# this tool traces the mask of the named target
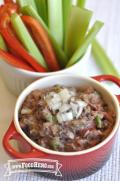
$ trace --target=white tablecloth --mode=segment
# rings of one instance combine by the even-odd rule
[[[114,64],[119,71],[120,67],[120,34],[120,1],[118,0],[99,0],[101,1],[93,0],[87,0],[87,7],[95,11],[93,19],[99,19],[104,21],[105,25],[98,37],[100,41],[104,47],[114,63]],[[1,78],[0,79],[0,119],[1,123],[0,128],[0,180],[3,181],[49,181],[49,179],[46,179],[32,173],[18,174],[14,174],[10,177],[4,177],[4,172],[5,170],[3,166],[7,161],[7,160],[11,158],[6,154],[2,146],[2,138],[8,127],[12,118],[16,97],[9,92],[5,86]],[[83,181],[120,181],[120,130],[119,132],[116,141],[115,147],[110,159],[104,167],[99,171],[95,174],[87,178],[83,179],[80,180]],[[88,62],[85,66],[85,70],[87,75],[94,75],[99,74],[101,73],[99,69],[96,65],[92,57],[88,60]],[[111,86],[111,90],[114,94],[116,90],[116,87]]]

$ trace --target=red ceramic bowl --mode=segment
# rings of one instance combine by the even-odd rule
[[[85,177],[95,172],[102,167],[109,157],[113,148],[114,144],[115,137],[120,123],[120,107],[119,109],[120,96],[116,96],[106,89],[100,82],[108,80],[113,82],[120,86],[120,79],[112,76],[97,76],[92,78],[70,75],[58,75],[44,78],[37,81],[33,83],[25,89],[19,97],[16,104],[14,115],[14,120],[11,124],[8,130],[3,139],[3,144],[5,149],[12,157],[17,158],[41,158],[57,160],[62,164],[61,173],[62,171],[62,178],[59,180],[72,180]],[[61,84],[67,86],[81,87],[88,85],[92,86],[101,93],[103,97],[110,107],[114,110],[116,114],[116,118],[114,126],[112,131],[104,141],[97,145],[93,147],[83,151],[73,152],[63,152],[53,151],[42,147],[38,145],[29,138],[26,135],[22,130],[19,124],[18,117],[18,113],[21,106],[26,97],[32,90],[37,89],[41,89],[55,85],[56,84]],[[10,139],[15,139],[20,142],[20,146],[24,152],[19,152],[14,149],[9,143]],[[49,177],[50,179],[50,174]],[[57,179],[58,181],[58,176]]]

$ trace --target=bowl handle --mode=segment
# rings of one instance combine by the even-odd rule
[[[120,88],[120,79],[114,76],[110,75],[102,75],[98,76],[92,77],[94,79],[101,82],[103,81],[107,81],[105,80],[113,82],[119,86]],[[120,103],[120,95],[116,95],[117,98]]]
[[[15,140],[19,141],[22,140],[28,144],[28,142],[26,142],[23,138],[16,130],[15,125],[14,127],[14,123],[13,120],[5,135],[4,136],[3,141],[3,145],[6,151],[13,157],[18,158],[23,158],[21,159],[28,158],[38,158],[46,156],[47,154],[44,153],[34,148],[30,145],[29,144],[30,150],[29,152],[22,153],[14,149],[11,145],[9,141],[14,139]]]

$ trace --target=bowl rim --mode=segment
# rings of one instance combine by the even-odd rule
[[[47,154],[57,155],[62,156],[72,156],[83,155],[88,153],[93,152],[99,149],[105,145],[113,138],[117,131],[120,123],[120,109],[118,100],[116,96],[112,93],[98,81],[92,78],[86,76],[72,75],[65,74],[63,75],[57,75],[53,76],[45,77],[36,81],[31,84],[22,92],[18,98],[15,106],[14,115],[14,124],[17,131],[26,141],[36,149],[41,152],[43,152]],[[23,131],[20,126],[18,118],[18,112],[20,108],[20,106],[23,102],[26,97],[29,93],[27,92],[31,92],[30,90],[34,87],[38,84],[42,84],[42,82],[47,81],[48,81],[59,78],[65,78],[65,77],[69,79],[71,78],[78,79],[83,79],[97,85],[109,95],[115,104],[116,116],[116,120],[113,128],[110,134],[101,142],[99,144],[85,150],[74,152],[61,152],[48,149],[41,146],[36,143],[29,138]],[[23,100],[23,101],[20,100],[24,99]]]
[[[65,68],[58,71],[50,72],[42,72],[44,73],[29,71],[30,70],[25,70],[15,67],[12,66],[12,68],[13,68],[19,72],[20,73],[25,74],[29,76],[29,75],[32,76],[37,77],[50,76],[54,75],[58,74],[56,75],[61,74],[65,74],[67,70],[68,71],[69,71],[73,69],[74,67],[74,69],[78,66],[80,66],[78,65],[82,62],[80,61],[84,61],[85,58],[86,60],[89,55],[91,50],[91,46],[90,44],[82,58],[74,64],[71,66],[66,68],[65,66]]]

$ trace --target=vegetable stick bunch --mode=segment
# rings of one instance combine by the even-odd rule
[[[54,4],[52,0],[17,0],[14,2],[11,0],[4,0],[4,4],[0,5],[0,58],[1,58],[13,66],[27,70],[32,71],[40,72],[57,71],[66,67],[72,66],[74,64],[81,58],[103,25],[103,22],[97,21],[89,31],[89,26],[92,15],[92,12],[84,8],[80,7],[79,2],[76,3],[76,7],[72,5],[72,0],[54,0]]]

